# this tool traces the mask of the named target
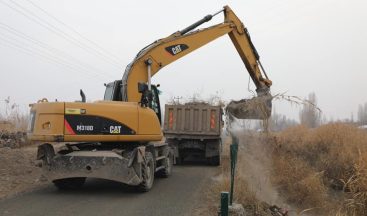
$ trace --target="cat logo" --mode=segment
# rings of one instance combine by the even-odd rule
[[[185,50],[189,48],[186,44],[174,44],[176,45],[172,45],[165,48],[165,50],[171,54],[171,55],[175,55],[180,53]]]
[[[120,134],[121,132],[121,126],[110,126],[110,133],[113,134]]]
[[[172,53],[175,55],[182,51],[181,46],[179,45],[176,46],[172,48]]]

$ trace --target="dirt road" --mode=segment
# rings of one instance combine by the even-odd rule
[[[63,215],[94,216],[107,215],[111,216],[118,215],[120,216],[125,215],[131,216],[138,215],[157,215],[161,216],[182,215],[190,215],[190,211],[198,204],[204,195],[201,189],[210,182],[211,177],[216,174],[216,167],[200,165],[187,165],[185,166],[175,166],[173,175],[169,178],[156,178],[153,189],[147,193],[136,193],[132,188],[126,187],[120,184],[108,181],[95,179],[88,180],[82,189],[75,191],[58,191],[53,185],[49,184],[35,191],[0,201],[0,215],[11,216],[16,215],[22,216]]]

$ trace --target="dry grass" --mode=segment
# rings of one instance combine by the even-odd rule
[[[271,145],[273,150],[272,154],[274,174],[272,176],[273,183],[279,186],[279,190],[284,192],[288,202],[293,203],[301,208],[316,208],[325,214],[336,215],[367,215],[367,132],[359,129],[351,125],[336,123],[322,126],[315,129],[309,129],[302,126],[293,127],[283,132],[276,134],[268,140]]]
[[[348,124],[334,123],[311,129],[301,126],[292,127],[282,132],[270,134],[239,134],[240,144],[237,172],[235,183],[235,201],[244,205],[246,209],[254,215],[270,215],[264,210],[273,204],[290,209],[298,215],[356,216],[367,215],[367,132]],[[223,160],[217,177],[207,193],[208,201],[205,210],[195,215],[215,215],[219,206],[219,195],[221,191],[229,191],[229,146],[230,140],[225,141]],[[270,178],[270,184],[261,179]]]
[[[10,97],[7,97],[2,104],[2,99],[0,102],[0,131],[15,132],[20,132],[18,131],[24,132],[26,131],[28,123],[28,114],[21,111],[18,104],[13,102]]]
[[[285,156],[280,156],[274,160],[273,168],[274,173],[272,176],[273,184],[277,186],[278,189],[281,194],[286,194],[285,199],[287,202],[303,208],[312,208],[316,207],[323,206],[325,201],[326,195],[326,189],[322,181],[323,173],[318,173],[307,165],[305,162],[297,158],[293,158]]]
[[[0,131],[15,132],[21,131],[22,132],[26,132],[27,127],[28,123],[28,116],[26,115],[16,115],[9,118],[0,118]]]
[[[10,102],[10,96],[4,100],[6,104],[0,104],[0,148],[5,147],[16,148],[27,145],[32,144],[26,140],[26,132],[28,124],[28,114],[21,112],[18,105]]]

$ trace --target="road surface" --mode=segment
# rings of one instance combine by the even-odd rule
[[[103,215],[114,216],[133,216],[138,215],[151,216],[171,216],[190,215],[190,211],[196,206],[205,195],[202,192],[204,187],[207,186],[211,178],[216,174],[216,167],[212,167],[203,165],[187,165],[183,166],[175,166],[173,175],[168,178],[156,178],[152,190],[146,193],[140,193],[136,192],[131,188],[121,184],[104,180],[94,179],[87,180],[86,184],[82,189],[75,191],[58,191],[50,182],[50,184],[35,191],[0,201],[0,215],[11,216],[47,216],[51,215],[58,216],[72,215],[85,216],[99,216]]]

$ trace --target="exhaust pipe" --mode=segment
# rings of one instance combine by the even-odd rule
[[[84,103],[86,102],[86,97],[82,89],[80,89],[80,95],[82,100],[80,101]]]

